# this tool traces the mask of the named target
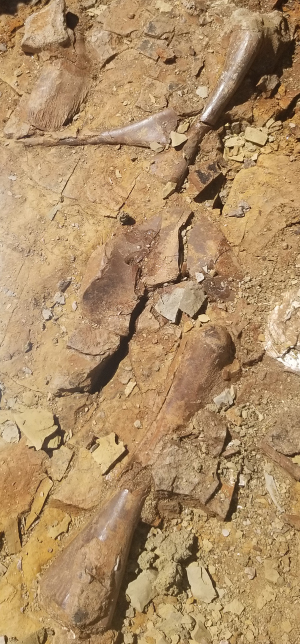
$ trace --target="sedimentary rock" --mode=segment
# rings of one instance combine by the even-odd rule
[[[21,44],[22,48],[25,53],[36,53],[54,46],[65,46],[71,43],[65,20],[65,0],[51,0],[51,2],[44,8],[28,17],[25,22],[25,33]]]

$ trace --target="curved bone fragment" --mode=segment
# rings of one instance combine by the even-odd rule
[[[251,66],[259,51],[263,38],[263,32],[262,28],[259,24],[251,23],[250,28],[246,28],[233,31],[230,39],[229,48],[224,67],[216,87],[209,99],[208,103],[201,116],[201,121],[213,126],[217,123],[225,107],[237,90]]]
[[[166,183],[170,181],[177,184],[177,188],[181,186],[188,171],[188,166],[195,161],[199,146],[205,135],[216,123],[230,100],[240,85],[258,53],[263,39],[263,29],[259,27],[259,23],[250,20],[248,28],[244,24],[244,29],[240,28],[233,31],[230,39],[229,48],[224,67],[218,82],[204,110],[199,119],[195,121],[187,133],[187,140],[181,151],[173,154],[173,160],[168,150],[164,156],[159,155],[152,167],[152,172],[161,177]]]
[[[165,146],[169,140],[170,132],[176,129],[178,121],[178,117],[173,109],[169,108],[155,114],[150,117],[138,122],[113,130],[108,131],[98,134],[87,134],[87,136],[59,138],[34,137],[22,140],[26,146],[40,145],[47,146],[66,145],[73,146],[77,146],[89,144],[96,145],[102,144],[115,145],[119,144],[132,146],[145,147],[150,147],[150,143],[158,143]]]

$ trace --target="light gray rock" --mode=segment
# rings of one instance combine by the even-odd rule
[[[258,145],[263,146],[267,143],[268,135],[266,131],[262,131],[256,128],[251,127],[247,127],[245,131],[245,140],[255,144]]]
[[[224,613],[232,613],[232,614],[240,616],[242,612],[243,612],[245,608],[237,598],[231,602],[225,605],[224,608]]]
[[[174,562],[178,562],[183,561],[191,556],[191,549],[193,545],[195,537],[192,533],[184,529],[174,533],[169,534],[157,548],[155,552],[161,559],[165,559],[168,561],[173,560]]]
[[[43,319],[46,321],[50,320],[53,316],[51,310],[49,309],[43,309],[42,312]]]
[[[146,551],[142,552],[138,559],[138,563],[141,570],[146,570],[150,568],[156,558],[155,554],[151,551]]]
[[[170,561],[166,561],[159,571],[155,584],[157,594],[162,595],[169,594],[173,595],[177,595],[179,591],[178,587],[180,582],[182,578],[182,570],[180,565],[174,562]]]
[[[71,276],[70,278],[63,279],[59,281],[57,286],[59,291],[62,293],[63,293],[67,290],[70,285],[72,281],[72,280]]]
[[[98,62],[101,68],[111,59],[117,54],[120,49],[117,45],[117,39],[116,35],[102,29],[99,25],[95,24],[93,28],[89,31],[87,37],[87,41],[90,45],[93,51],[94,57]]]
[[[149,534],[148,538],[146,542],[145,547],[147,551],[151,551],[154,550],[159,547],[164,540],[165,536],[161,530],[158,530],[152,529]]]
[[[163,620],[157,624],[157,628],[164,633],[167,637],[177,631],[180,631],[183,617],[181,613],[171,604],[160,604],[157,609],[157,613]]]
[[[180,310],[185,313],[191,317],[196,316],[207,299],[205,294],[203,290],[200,285],[194,282],[188,282],[184,289],[184,293],[180,302]]]
[[[29,53],[36,53],[55,45],[66,46],[70,41],[65,20],[65,0],[52,0],[49,4],[38,12],[34,13],[25,20],[25,33],[21,45],[24,52]]]
[[[200,98],[204,99],[208,97],[209,92],[209,88],[206,86],[200,86],[196,89],[196,93]]]
[[[5,442],[10,443],[18,443],[20,438],[20,436],[18,428],[16,424],[12,421],[9,421],[9,420],[4,423],[1,426],[2,437]]]
[[[66,300],[64,294],[60,292],[58,292],[54,295],[53,300],[55,304],[57,304],[64,305]]]
[[[219,410],[223,409],[227,409],[233,405],[234,404],[235,396],[233,388],[228,389],[227,387],[225,390],[215,397],[214,396],[213,400],[218,409]]]
[[[212,640],[211,636],[209,632],[205,627],[203,623],[199,620],[196,620],[196,625],[194,629],[191,634],[192,640],[198,643],[199,644],[210,644]]]
[[[187,135],[172,131],[170,134],[171,142],[172,147],[176,148],[183,144],[187,139]]]
[[[167,640],[161,632],[154,628],[150,628],[152,629],[146,631],[143,636],[144,637],[138,638],[138,640],[139,644],[148,644],[149,641],[153,641],[154,639],[155,644],[168,644]]]
[[[124,644],[133,644],[134,640],[134,637],[132,633],[125,633],[123,636],[123,638]]]
[[[175,289],[170,293],[163,294],[155,306],[155,310],[159,313],[164,317],[169,320],[173,323],[176,323],[179,313],[181,300],[184,293],[184,289],[180,287]]]
[[[193,595],[197,600],[202,601],[208,604],[212,602],[217,595],[211,579],[205,568],[200,564],[193,562],[187,567],[187,571],[188,581]]]
[[[155,582],[157,578],[158,574],[155,570],[148,570],[142,572],[135,580],[129,583],[127,588],[126,593],[129,596],[132,607],[134,608],[139,612],[143,612],[145,606],[156,596]]]

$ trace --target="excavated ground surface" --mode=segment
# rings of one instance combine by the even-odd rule
[[[267,317],[284,292],[300,285],[299,233],[300,132],[300,11],[296,0],[281,5],[293,40],[272,72],[280,78],[271,94],[256,87],[262,73],[252,69],[219,125],[219,129],[205,137],[197,162],[219,160],[224,178],[223,185],[214,185],[194,201],[195,188],[187,179],[180,195],[195,219],[204,213],[220,228],[231,246],[240,270],[230,300],[211,299],[205,312],[211,322],[225,325],[234,340],[239,367],[233,381],[227,381],[208,399],[209,409],[227,422],[227,453],[220,456],[217,467],[220,477],[237,483],[226,522],[175,500],[166,501],[160,514],[146,511],[135,536],[109,640],[158,644],[194,641],[215,644],[296,644],[300,639],[299,519],[289,523],[287,515],[300,515],[300,484],[262,454],[260,440],[273,428],[299,431],[300,378],[266,355],[264,347]],[[88,259],[95,248],[124,231],[119,214],[126,211],[139,225],[167,207],[150,171],[154,151],[122,146],[28,148],[1,133],[0,180],[1,273],[0,278],[1,321],[0,328],[1,431],[16,422],[20,431],[14,444],[0,437],[0,548],[0,634],[11,640],[37,642],[35,633],[44,627],[47,641],[57,644],[73,640],[38,604],[38,582],[45,567],[68,542],[105,495],[107,482],[90,451],[97,439],[114,432],[130,454],[143,437],[156,389],[168,373],[163,362],[171,355],[181,334],[188,334],[198,322],[184,315],[157,350],[157,362],[151,368],[148,385],[140,364],[150,350],[148,333],[138,340],[132,327],[132,348],[118,355],[105,384],[93,383],[93,392],[79,391],[63,396],[52,395],[58,365],[64,361],[68,334],[82,322],[79,291]],[[104,28],[113,33],[113,55],[92,58],[90,91],[78,114],[64,129],[72,135],[79,129],[101,131],[144,118],[168,105],[178,113],[182,122],[191,122],[205,104],[196,92],[199,86],[212,90],[224,61],[232,11],[241,5],[256,11],[271,11],[275,4],[269,0],[234,2],[148,2],[128,0],[103,4],[97,1],[67,0],[70,26],[76,15],[84,37],[103,28],[103,15],[108,15]],[[25,55],[21,48],[25,17],[41,7],[5,1],[0,8],[0,130],[4,130],[22,95],[29,93],[49,54]],[[173,62],[157,61],[138,51],[149,20],[168,20]],[[125,593],[128,584],[143,570],[166,570],[173,563],[171,572],[162,576],[146,607],[134,609]],[[216,592],[210,603],[193,598],[186,572],[188,564],[198,561],[207,569]],[[20,418],[26,418],[29,425],[42,424],[51,441],[57,425],[63,443],[54,440],[46,449],[28,449]],[[230,410],[217,412],[212,396],[233,384],[236,396]],[[266,145],[245,144],[244,131],[249,124],[266,132]],[[277,487],[277,506],[266,489],[266,474],[272,476]],[[71,281],[60,304],[53,301],[63,279]],[[250,206],[242,218],[231,215],[243,200]],[[225,142],[238,135],[244,142],[231,148]],[[34,496],[37,508],[29,513]]]

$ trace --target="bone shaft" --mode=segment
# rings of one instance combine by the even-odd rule
[[[200,120],[212,126],[216,124],[229,101],[235,93],[246,75],[259,51],[263,36],[262,31],[240,29],[239,31],[234,30],[230,38],[229,49],[224,68],[218,83],[205,108]]]
[[[174,378],[156,422],[152,425],[143,441],[139,446],[136,458],[143,466],[151,465],[155,447],[162,439],[181,427],[207,402],[208,394],[217,382],[222,368],[232,361],[234,353],[234,349],[231,337],[226,330],[221,327],[211,325],[204,330],[200,330],[189,337],[187,341],[182,344],[181,351],[176,364]]]
[[[183,151],[184,157],[180,163],[177,163],[175,168],[171,170],[169,180],[177,183],[177,187],[181,186],[188,171],[188,166],[194,162],[198,152],[199,146],[205,135],[217,122],[229,101],[237,90],[258,53],[263,36],[261,31],[257,30],[240,29],[242,30],[233,32],[230,39],[229,48],[224,69],[216,86],[200,118],[195,121],[187,133],[188,139],[184,146]]]

